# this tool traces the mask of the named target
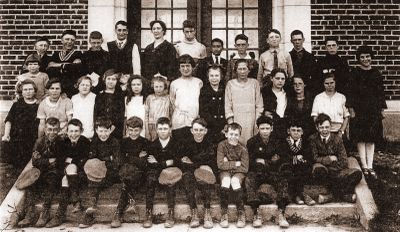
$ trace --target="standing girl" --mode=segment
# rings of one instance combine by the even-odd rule
[[[143,78],[139,75],[131,75],[127,83],[127,90],[125,100],[125,120],[130,118],[131,117],[136,116],[143,120],[144,124],[146,124],[145,117],[146,119],[146,112],[145,97],[143,94]],[[146,133],[146,129],[144,127],[140,134],[140,136],[145,137]]]

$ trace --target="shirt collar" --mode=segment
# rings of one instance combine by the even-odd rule
[[[243,58],[240,57],[238,53],[236,54],[235,55],[232,59],[252,59],[250,55],[247,53],[245,57]]]
[[[322,142],[324,138],[325,139],[327,140],[325,141],[328,141],[330,137],[330,133],[327,137],[324,137],[320,135]]]
[[[290,135],[289,138],[291,142],[291,144],[294,144],[295,142],[294,140]],[[298,146],[301,140],[301,138],[297,140],[296,143],[297,147]]]

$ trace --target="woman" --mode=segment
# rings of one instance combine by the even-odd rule
[[[228,81],[225,91],[225,114],[228,124],[235,122],[242,126],[242,132],[239,140],[241,144],[246,144],[248,139],[249,139],[256,134],[256,121],[263,111],[263,102],[258,81],[252,78],[248,78],[250,70],[246,59],[239,59],[235,64],[235,70],[237,73],[237,78]]]
[[[356,55],[359,65],[352,73],[352,77],[350,81],[349,92],[349,100],[348,105],[351,116],[350,133],[352,140],[357,143],[357,149],[360,156],[361,164],[364,175],[369,175],[374,178],[377,178],[376,173],[373,168],[373,160],[375,147],[375,143],[380,142],[382,138],[382,126],[383,110],[387,108],[385,100],[383,85],[383,79],[379,70],[371,66],[371,61],[373,57],[373,51],[371,47],[367,46],[361,46],[357,51]]]
[[[154,37],[154,42],[148,45],[145,49],[143,53],[142,71],[142,75],[147,79],[149,83],[155,75],[159,75],[167,77],[168,81],[170,82],[175,79],[178,75],[178,70],[176,50],[174,46],[163,38],[167,30],[166,25],[163,21],[156,20],[151,22],[150,23],[151,31]]]
[[[37,114],[37,117],[40,121],[38,132],[38,138],[42,137],[44,134],[45,124],[45,120],[50,117],[54,117],[60,120],[60,130],[59,134],[66,135],[67,123],[72,117],[73,113],[73,109],[72,102],[69,98],[65,97],[61,97],[61,93],[63,92],[61,82],[58,78],[54,78],[49,80],[45,88],[48,89],[48,96],[40,103]]]
[[[305,91],[306,86],[303,77],[296,74],[293,78],[293,93],[289,94],[288,100],[287,111],[288,111],[287,115],[292,119],[294,119],[300,123],[301,123],[303,130],[303,136],[306,140],[314,131],[315,133],[315,128],[313,120],[311,116],[312,105],[313,103],[313,99],[311,95],[308,91]]]

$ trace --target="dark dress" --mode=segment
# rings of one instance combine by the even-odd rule
[[[218,91],[215,91],[209,83],[202,88],[200,92],[199,103],[199,113],[201,117],[205,119],[208,125],[208,136],[210,136],[211,141],[216,144],[224,139],[226,137],[221,133],[226,123],[224,103],[225,98],[224,95],[225,94],[224,87],[220,83]]]
[[[5,153],[4,155],[5,161],[9,161],[17,168],[23,169],[30,159],[32,154],[32,149],[34,144],[37,137],[37,134],[39,122],[36,117],[38,108],[38,103],[31,104],[27,104],[23,99],[18,100],[20,101],[14,103],[11,108],[4,122],[11,122],[10,142],[4,144]]]
[[[147,46],[142,54],[141,61],[142,59],[142,75],[150,82],[155,74],[159,73],[162,75],[167,77],[170,82],[178,77],[178,66],[176,56],[176,50],[174,46],[170,43],[165,40],[154,49],[154,42]]]
[[[348,101],[348,106],[353,108],[355,112],[355,118],[352,118],[350,122],[350,135],[352,140],[356,142],[370,142],[374,143],[381,142],[383,136],[382,118],[381,111],[387,108],[385,100],[383,85],[383,79],[381,74],[377,69],[373,68],[370,70],[363,70],[357,66],[352,72],[352,76],[350,84],[350,91]]]

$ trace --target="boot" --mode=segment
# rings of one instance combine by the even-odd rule
[[[320,194],[318,197],[318,204],[322,204],[327,203],[333,200],[333,195],[331,194],[325,194],[327,195]]]
[[[93,214],[91,214],[85,213],[85,214],[82,221],[81,222],[78,227],[81,228],[87,228],[91,226],[94,222],[94,218],[95,219]]]
[[[279,210],[278,217],[278,223],[281,228],[288,228],[289,226],[289,224],[284,215],[284,212],[281,210]]]
[[[205,209],[204,218],[204,223],[203,228],[209,229],[213,228],[213,222],[211,214],[210,209]]]
[[[18,226],[21,227],[27,227],[35,223],[34,221],[35,219],[35,207],[33,206],[29,206],[27,209],[24,219],[18,222]]]
[[[65,216],[63,215],[61,215],[57,213],[46,225],[46,228],[51,228],[59,226],[64,222],[65,218]]]
[[[246,222],[245,213],[243,210],[239,210],[238,213],[238,219],[236,225],[237,228],[244,228],[246,226]]]
[[[152,227],[152,210],[150,209],[146,209],[145,218],[143,222],[143,226],[144,228],[148,228]]]
[[[111,223],[111,228],[116,228],[121,227],[122,223],[122,214],[121,214],[117,212],[115,212],[113,218],[112,222]]]
[[[261,211],[258,207],[257,210],[255,214],[254,215],[253,220],[253,224],[252,224],[254,228],[258,228],[261,227],[263,222],[262,223],[262,218]]]
[[[35,225],[35,227],[43,227],[49,222],[50,218],[50,210],[48,208],[44,208],[40,215],[40,216],[38,220]]]
[[[168,216],[164,224],[164,227],[167,228],[171,228],[173,227],[175,222],[174,219],[174,208],[169,208],[168,211]]]
[[[229,223],[228,218],[227,209],[223,209],[222,212],[221,220],[220,222],[220,226],[223,228],[227,228],[229,227]]]
[[[198,210],[196,209],[192,209],[191,212],[191,219],[190,226],[191,228],[195,228],[200,226],[200,223],[198,215]]]

